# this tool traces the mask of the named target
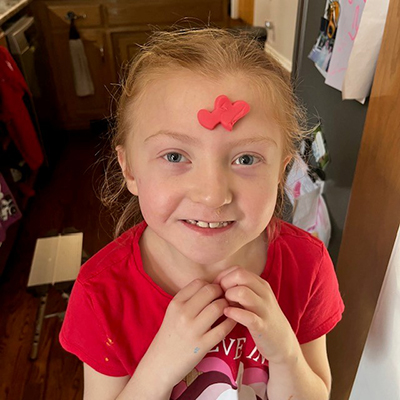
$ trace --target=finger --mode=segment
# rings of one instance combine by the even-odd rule
[[[238,268],[241,268],[238,266],[233,266],[223,271],[214,279],[213,283],[215,283],[219,284],[223,276],[224,276],[229,273]]]
[[[207,284],[199,289],[191,298],[187,300],[184,307],[192,317],[196,318],[200,313],[206,307],[215,300],[221,297],[223,297],[224,293],[220,285],[216,284]]]
[[[261,297],[265,297],[266,293],[270,290],[269,285],[266,281],[257,275],[253,273],[242,268],[237,268],[226,275],[222,277],[219,283],[225,292],[230,288],[237,286],[246,286],[253,290],[257,295]]]
[[[250,311],[239,308],[233,307],[227,307],[224,311],[225,316],[236,321],[236,322],[241,324],[247,327],[250,333],[255,332],[261,332],[263,328],[263,322],[261,318],[254,313]]]
[[[189,299],[203,287],[209,283],[203,280],[199,279],[195,279],[183,288],[174,296],[174,300],[181,302],[185,302]]]
[[[225,298],[221,298],[212,302],[205,307],[196,318],[196,323],[201,331],[202,332],[207,332],[212,326],[220,317],[224,316],[224,309],[229,306],[228,302]]]
[[[222,322],[204,335],[205,342],[206,342],[209,349],[211,349],[219,343],[233,330],[237,323],[237,322],[229,318],[227,318]]]
[[[247,310],[257,314],[261,317],[266,307],[266,301],[261,297],[256,294],[253,290],[246,286],[236,286],[232,288],[229,288],[225,293],[225,297],[228,301],[231,306],[236,306],[238,304]]]

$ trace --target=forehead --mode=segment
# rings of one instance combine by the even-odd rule
[[[222,94],[226,95],[230,101],[245,100],[250,106],[250,113],[234,125],[232,133],[255,130],[257,134],[262,134],[265,130],[276,135],[277,127],[270,112],[268,103],[249,80],[238,76],[227,76],[222,79],[210,79],[195,73],[186,71],[179,71],[174,74],[170,73],[155,79],[148,83],[139,99],[134,105],[131,111],[134,136],[146,136],[161,130],[166,129],[178,132],[198,134],[205,130],[198,122],[197,113],[201,109],[213,110],[215,99]],[[219,124],[215,130],[223,129]]]

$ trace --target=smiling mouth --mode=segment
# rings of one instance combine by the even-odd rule
[[[192,225],[195,225],[202,228],[207,228],[216,229],[225,227],[233,223],[233,221],[210,222],[209,222],[193,220],[183,220],[186,222]]]

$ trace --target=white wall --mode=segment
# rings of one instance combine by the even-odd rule
[[[292,65],[292,60],[295,38],[295,33],[297,14],[298,0],[254,0],[254,26],[265,26],[265,21],[271,21],[273,25],[273,29],[269,30],[266,48],[274,54],[289,71],[291,71]]]

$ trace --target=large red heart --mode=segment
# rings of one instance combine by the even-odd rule
[[[214,110],[210,112],[208,110],[202,109],[198,112],[198,119],[200,124],[207,129],[212,130],[220,123],[221,123],[223,127],[229,131],[232,131],[234,125],[237,121],[243,117],[250,111],[250,107],[247,102],[240,100],[233,103],[224,95],[219,95],[215,101]]]

